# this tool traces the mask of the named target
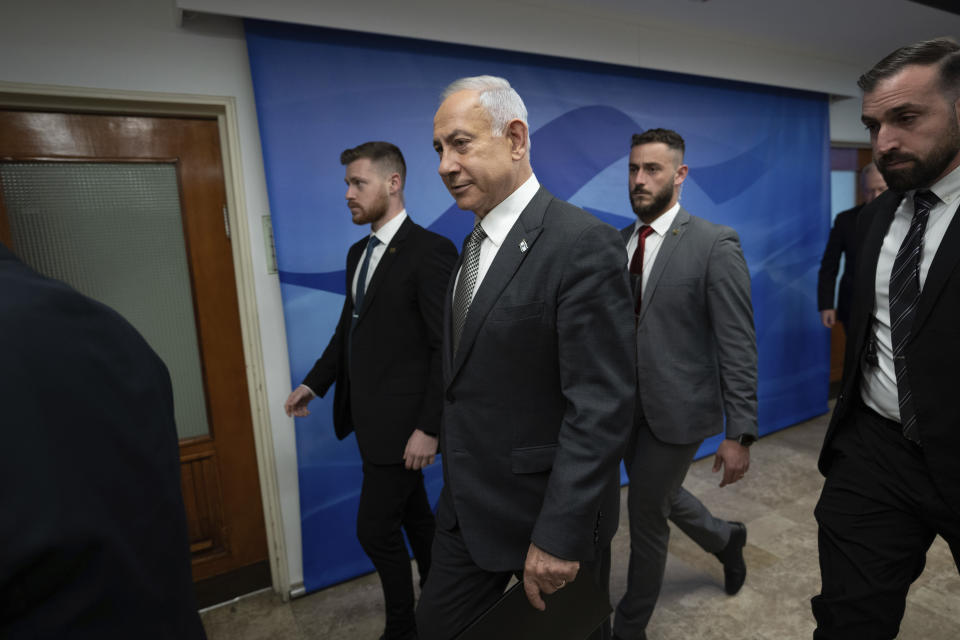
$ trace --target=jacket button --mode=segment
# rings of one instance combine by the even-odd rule
[[[452,391],[448,390],[446,393],[446,400],[451,404],[455,402],[455,397]]]

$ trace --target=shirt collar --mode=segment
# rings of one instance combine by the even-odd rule
[[[488,238],[499,248],[522,212],[533,198],[539,189],[540,185],[535,175],[531,174],[529,178],[511,194],[479,221]]]
[[[672,225],[681,206],[678,201],[669,209],[664,213],[656,218],[650,225],[658,236],[664,236]],[[634,224],[632,236],[638,236],[640,227],[645,224],[638,219]]]
[[[960,165],[948,174],[935,183],[930,189],[944,204],[949,205],[955,201],[960,195]],[[910,197],[911,201],[915,192],[910,192]]]
[[[381,243],[385,246],[390,243],[404,221],[407,217],[406,210],[404,209],[375,232],[371,232],[371,236],[376,236]]]

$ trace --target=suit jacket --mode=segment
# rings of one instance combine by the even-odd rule
[[[861,205],[839,213],[836,217],[822,258],[818,276],[818,310],[836,309],[838,318],[845,326],[848,324],[850,303],[852,296],[857,250],[856,233],[858,214],[863,207]],[[844,269],[836,296],[838,301],[834,302],[836,283],[841,256],[845,252],[846,258]]]
[[[445,298],[444,401],[442,444],[445,483],[438,512],[438,526],[452,529],[457,523],[475,564],[488,571],[521,570],[530,541],[552,555],[569,560],[592,560],[609,542],[617,528],[619,505],[619,463],[629,436],[634,399],[635,371],[632,347],[633,320],[624,252],[615,230],[580,209],[557,199],[541,186],[506,237],[472,301],[455,358],[451,352],[451,286]]]
[[[638,412],[642,411],[654,435],[663,442],[674,444],[691,444],[722,431],[725,417],[727,437],[735,438],[743,434],[757,435],[757,356],[750,291],[750,276],[735,230],[693,216],[681,207],[669,232],[664,238],[643,291],[641,309],[637,322],[636,344],[638,368]],[[625,244],[633,229],[632,225],[621,231]]]
[[[934,482],[949,505],[960,514],[960,467],[955,459],[960,446],[960,403],[952,401],[960,385],[960,254],[960,214],[956,214],[949,226],[932,262],[924,284],[905,351],[907,374],[913,397],[923,453]],[[870,333],[875,300],[875,283],[877,263],[883,241],[903,195],[888,190],[865,207],[860,218],[861,249],[857,265],[853,304],[849,325],[841,392],[838,397],[820,456],[819,468],[826,476],[832,460],[831,441],[860,403],[861,361]]]
[[[0,243],[0,432],[0,638],[205,638],[193,594],[171,384],[165,365],[132,326],[113,310],[29,269]]]
[[[446,238],[424,229],[406,218],[387,247],[367,287],[356,324],[351,331],[354,308],[351,292],[354,274],[364,254],[369,236],[352,245],[348,251],[346,272],[347,292],[338,325],[327,347],[302,383],[322,397],[335,381],[334,420],[336,434],[341,440],[355,430],[362,459],[373,464],[401,464],[407,440],[416,427],[432,435],[439,431],[441,404],[441,323],[444,291],[457,255],[454,245]]]

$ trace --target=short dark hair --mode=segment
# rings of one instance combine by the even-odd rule
[[[879,82],[895,75],[908,66],[924,66],[939,65],[941,88],[944,94],[954,100],[960,92],[960,45],[951,37],[942,37],[908,45],[895,50],[876,64],[859,78],[858,85],[866,94],[872,92]]]
[[[681,162],[685,152],[685,146],[684,139],[676,132],[672,130],[660,128],[653,128],[645,131],[639,134],[633,134],[631,141],[631,148],[644,144],[655,143],[663,143],[669,148],[680,152]]]
[[[340,154],[340,163],[345,166],[357,160],[364,158],[370,159],[372,163],[377,164],[391,173],[395,172],[400,175],[401,187],[405,184],[406,165],[400,149],[392,143],[381,141],[370,141],[345,150]]]

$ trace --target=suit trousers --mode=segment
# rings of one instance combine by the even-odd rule
[[[457,524],[451,531],[438,526],[434,540],[433,561],[430,578],[425,587],[417,611],[417,623],[420,640],[451,640],[499,599],[513,576],[522,579],[522,569],[515,572],[489,572],[478,567],[472,560]],[[580,564],[591,571],[598,585],[605,593],[609,593],[610,559],[610,546],[599,552],[599,560]],[[588,640],[610,640],[610,625],[608,619]],[[549,603],[546,614],[550,612]]]
[[[668,518],[707,552],[717,553],[727,545],[732,528],[728,522],[715,518],[701,502],[681,486],[694,456],[702,441],[679,445],[665,443],[656,438],[645,419],[639,416],[624,460],[630,481],[628,496],[630,535],[630,555],[627,578],[627,589],[616,610],[614,629],[616,636],[625,640],[642,637],[659,595],[665,568],[670,531]]]
[[[906,596],[911,583],[923,572],[927,551],[938,533],[947,541],[960,571],[960,515],[952,511],[940,496],[930,476],[921,448],[903,437],[898,423],[887,420],[862,404],[840,427],[831,444],[833,457],[815,514],[819,527],[819,555],[822,583],[822,593],[811,600],[817,624],[814,639],[864,638],[879,639],[896,638],[904,611]]]
[[[384,636],[386,640],[415,638],[414,595],[410,557],[403,535],[405,531],[416,560],[422,588],[430,569],[435,523],[425,490],[422,472],[405,469],[403,464],[393,465],[376,465],[363,462],[363,478],[357,520],[357,536],[362,547],[373,563],[381,582],[385,603],[386,623]]]

